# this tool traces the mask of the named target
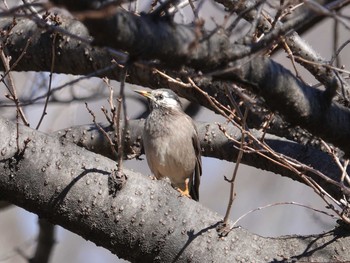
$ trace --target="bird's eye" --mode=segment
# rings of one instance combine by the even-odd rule
[[[159,100],[163,100],[164,98],[165,97],[161,94],[159,94],[158,97]]]

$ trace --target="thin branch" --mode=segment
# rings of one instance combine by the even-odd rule
[[[114,124],[116,128],[117,132],[118,150],[118,172],[122,174],[123,172],[123,165],[124,145],[124,141],[126,137],[126,132],[128,128],[127,110],[126,106],[125,89],[125,83],[127,72],[127,67],[124,67],[121,72],[120,92],[117,100],[118,102],[117,113]],[[120,125],[123,123],[125,125]],[[123,116],[120,114],[123,113]]]
[[[222,227],[220,230],[220,235],[225,236],[227,236],[228,232],[230,231],[229,220],[233,203],[235,198],[236,194],[234,190],[235,182],[236,176],[237,178],[238,169],[242,159],[244,151],[243,152],[246,137],[245,134],[247,132],[242,129],[242,134],[241,139],[240,148],[235,166],[232,177],[229,181],[225,178],[230,184],[230,190],[229,199],[225,215],[222,223]],[[246,121],[248,114],[248,109],[246,109],[242,120],[242,125],[240,126],[245,127],[246,125]]]
[[[113,142],[106,131],[96,122],[96,117],[92,110],[89,108],[87,103],[85,103],[86,108],[92,117],[93,118],[93,122],[99,130],[104,136],[108,141],[110,146],[111,151],[113,154],[113,156],[117,156],[117,152],[115,150],[114,146],[115,146]]]
[[[181,261],[203,262],[207,261],[234,262],[238,257],[250,261],[270,261],[276,259],[276,254],[283,255],[283,261],[292,260],[297,254],[299,259],[330,261],[333,254],[325,253],[337,249],[337,259],[349,260],[349,255],[346,250],[339,249],[339,241],[341,246],[348,244],[349,240],[346,229],[338,228],[336,232],[314,236],[293,236],[278,238],[265,238],[252,234],[241,228],[234,228],[227,238],[219,238],[213,231],[220,220],[219,216],[198,203],[191,200],[177,197],[177,192],[165,181],[153,181],[148,178],[125,169],[129,179],[125,188],[118,192],[116,196],[110,196],[106,187],[108,180],[107,176],[115,167],[115,162],[82,149],[69,143],[64,144],[54,136],[48,136],[21,125],[20,133],[33,139],[30,147],[38,149],[49,146],[51,153],[38,151],[34,152],[36,158],[24,158],[18,165],[16,172],[16,184],[7,176],[0,176],[0,193],[10,201],[20,205],[30,211],[47,217],[51,222],[58,224],[107,249],[121,257],[133,261],[152,262],[159,260],[163,262],[173,262],[181,256]],[[0,145],[8,144],[8,138],[13,138],[16,124],[0,119],[0,125],[3,129],[0,138]],[[58,169],[41,169],[49,163],[54,167],[58,162],[52,162],[52,156],[58,156],[57,160],[64,164]],[[1,158],[6,160],[11,158],[15,146],[8,146],[9,151]],[[0,174],[8,174],[11,168],[5,165],[0,165]],[[203,243],[206,251],[210,245],[210,253],[197,253]],[[136,245],[129,246],[133,240],[137,240]],[[162,250],[158,250],[161,241]],[[235,242],[243,239],[246,242]],[[311,254],[309,247],[313,248]],[[74,153],[74,159],[70,153]],[[247,243],[252,245],[247,247]]]
[[[26,54],[26,52],[28,48],[31,43],[31,38],[28,38],[28,39],[25,46],[23,50],[16,60],[11,66],[8,71],[7,69],[1,77],[0,82],[4,82],[3,81],[8,74],[15,69],[15,68],[20,61]]]
[[[330,64],[333,64],[336,59],[337,61],[337,57],[338,58],[341,51],[350,43],[350,39],[348,40],[346,40],[334,53],[330,61]],[[339,66],[337,62],[336,64],[336,68],[339,68],[340,64]],[[336,47],[338,46],[334,44],[334,47]]]
[[[42,114],[38,123],[36,127],[36,130],[38,130],[43,120],[43,119],[47,113],[48,112],[46,112],[50,96],[49,94],[51,94],[52,80],[54,70],[55,62],[55,55],[56,51],[55,50],[57,33],[53,33],[53,39],[51,49],[52,58],[51,59],[51,67],[49,77],[49,81],[48,90]]]
[[[322,210],[310,207],[310,206],[302,204],[295,202],[280,202],[276,203],[270,204],[264,206],[258,207],[247,212],[242,215],[237,219],[234,221],[231,229],[232,229],[244,218],[250,214],[254,212],[262,210],[268,208],[276,206],[285,205],[293,205],[309,209],[317,213],[319,213],[327,216],[333,218],[335,218],[335,216]]]
[[[15,103],[17,111],[18,116],[22,119],[23,123],[27,126],[29,126],[29,123],[25,116],[25,115],[19,101],[16,90],[14,82],[12,76],[10,72],[10,58],[6,56],[2,47],[0,51],[0,57],[1,59],[6,72],[7,72],[8,86],[6,85],[10,94],[8,98],[12,100]]]

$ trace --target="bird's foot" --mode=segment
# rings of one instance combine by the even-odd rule
[[[187,178],[185,182],[185,190],[182,190],[178,187],[174,188],[180,193],[181,198],[183,196],[189,197],[188,198],[192,199],[191,195],[190,197],[189,186],[189,179]]]
[[[188,189],[184,190],[184,191],[179,188],[176,188],[176,190],[180,193],[180,197],[186,196],[187,197],[191,199],[192,199],[192,198],[189,193]]]

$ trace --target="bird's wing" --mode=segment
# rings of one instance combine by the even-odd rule
[[[200,144],[198,136],[198,133],[195,127],[195,131],[192,136],[192,141],[196,156],[196,164],[195,168],[194,173],[191,190],[190,189],[190,194],[194,200],[198,201],[199,199],[199,191],[200,179],[202,172],[201,153]]]

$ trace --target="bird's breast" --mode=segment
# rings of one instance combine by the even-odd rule
[[[177,124],[168,120],[163,122],[158,120],[157,123],[147,118],[145,125],[143,136],[143,141],[146,157],[151,170],[155,175],[157,177],[169,177],[174,185],[178,180],[183,181],[183,178],[188,177],[192,174],[195,167],[196,157],[192,141],[193,127],[188,125],[186,121],[187,119],[181,123]]]

